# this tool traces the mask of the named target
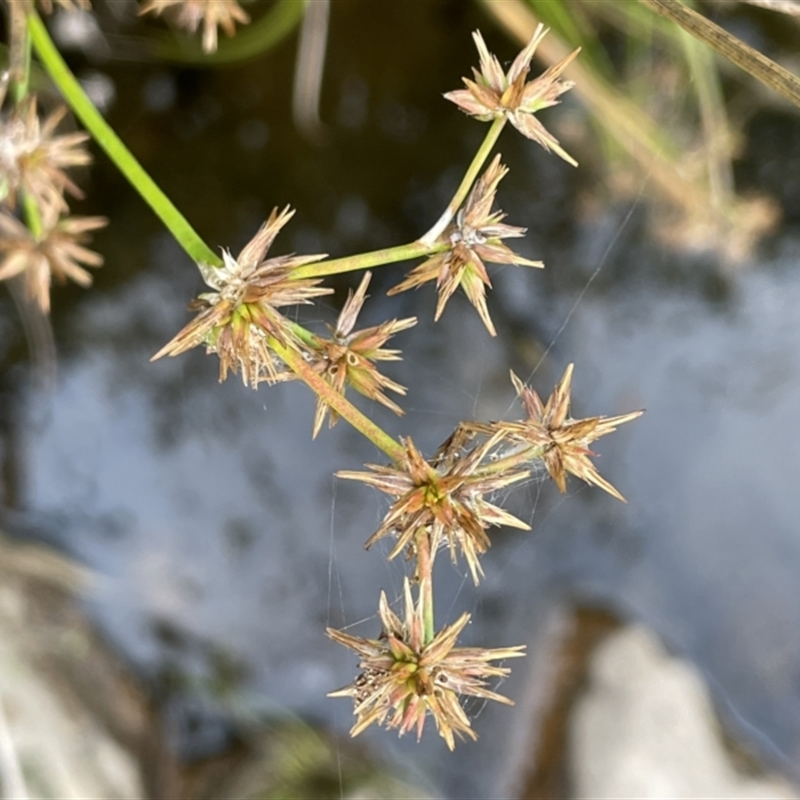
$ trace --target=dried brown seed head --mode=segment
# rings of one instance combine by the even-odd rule
[[[274,382],[287,379],[282,363],[269,348],[268,340],[271,335],[283,344],[302,350],[306,347],[297,339],[291,322],[277,310],[282,307],[309,303],[313,298],[331,293],[331,289],[320,287],[318,279],[292,279],[289,274],[296,267],[322,259],[325,255],[264,257],[279,232],[295,213],[288,206],[279,212],[275,207],[267,221],[235,259],[228,251],[223,251],[223,266],[219,268],[199,264],[205,282],[215,291],[201,294],[189,307],[201,312],[151,359],[157,359],[165,355],[175,356],[204,343],[208,352],[217,352],[220,359],[220,381],[225,380],[229,371],[240,373],[244,384],[256,388],[261,381]]]
[[[358,653],[361,658],[359,666],[363,671],[352,684],[328,695],[353,698],[356,721],[350,734],[356,736],[372,724],[398,730],[399,736],[413,730],[421,738],[427,716],[432,717],[439,733],[452,751],[455,746],[455,737],[477,739],[459,700],[461,695],[493,700],[509,705],[513,702],[486,687],[488,679],[508,676],[510,669],[493,665],[489,662],[524,656],[524,646],[495,649],[455,647],[458,636],[469,621],[470,615],[465,613],[453,624],[442,628],[430,642],[425,642],[422,604],[413,602],[410,585],[407,578],[404,585],[405,618],[401,619],[390,609],[385,593],[381,593],[379,608],[382,630],[379,639],[367,639],[329,628],[327,632],[332,639]]]
[[[363,395],[382,404],[399,415],[405,412],[385,395],[384,390],[388,389],[404,396],[407,389],[380,373],[373,362],[400,360],[400,351],[382,347],[392,336],[415,325],[417,321],[415,317],[398,320],[390,320],[379,325],[353,332],[357,317],[367,296],[366,292],[372,273],[366,272],[356,292],[350,292],[330,339],[315,337],[309,351],[311,366],[339,393],[343,395],[348,385]],[[339,415],[320,397],[317,404],[313,430],[314,438],[319,433],[327,413],[330,412],[330,428],[336,424]]]
[[[474,80],[463,78],[466,89],[459,89],[445,94],[445,98],[453,102],[464,112],[485,122],[505,116],[523,135],[537,142],[547,150],[551,150],[573,166],[577,166],[577,162],[563,150],[554,136],[548,132],[535,116],[537,112],[560,102],[558,98],[573,86],[573,82],[560,80],[561,75],[580,50],[576,50],[532,81],[526,81],[530,68],[530,64],[539,43],[548,31],[540,24],[528,44],[516,58],[508,72],[504,73],[497,58],[489,52],[480,32],[476,31],[473,35],[480,58],[480,70],[473,70]]]
[[[547,401],[543,403],[537,392],[526,385],[512,372],[511,379],[524,406],[528,418],[518,422],[502,422],[466,425],[471,432],[494,436],[500,435],[504,440],[534,447],[543,461],[551,478],[562,493],[566,491],[566,477],[568,473],[603,489],[621,501],[626,502],[616,488],[600,476],[589,457],[596,455],[588,448],[592,442],[616,430],[618,426],[642,416],[642,410],[612,417],[595,417],[578,420],[572,419],[569,414],[571,383],[574,365],[570,363]]]
[[[393,558],[408,548],[415,550],[417,536],[429,536],[433,554],[441,546],[447,546],[455,563],[459,551],[463,554],[476,585],[482,573],[479,558],[492,544],[486,531],[491,526],[506,525],[527,530],[528,525],[484,498],[528,476],[528,470],[514,469],[498,472],[486,464],[493,449],[503,437],[496,435],[479,446],[465,452],[456,449],[456,445],[446,445],[428,462],[409,439],[404,440],[406,456],[402,464],[393,466],[367,465],[372,472],[344,471],[337,473],[338,477],[362,481],[396,498],[380,526],[367,542],[367,547],[387,535],[396,536],[396,542],[388,558]]]
[[[148,0],[140,11],[141,15],[150,12],[159,15],[167,9],[174,9],[176,25],[191,33],[196,33],[202,21],[203,26],[202,45],[204,52],[209,53],[216,51],[218,44],[218,28],[221,28],[229,38],[235,34],[236,22],[243,25],[250,23],[250,17],[236,0]]]
[[[509,171],[501,162],[499,153],[475,184],[453,223],[444,231],[439,240],[449,245],[448,249],[433,256],[413,269],[403,281],[387,293],[393,295],[435,280],[437,285],[438,297],[435,320],[439,319],[448,301],[460,285],[476,309],[490,334],[495,337],[496,331],[488,312],[485,291],[491,284],[484,262],[543,267],[542,261],[533,261],[516,254],[501,241],[505,238],[523,237],[527,229],[502,223],[506,215],[499,210],[492,210],[499,182]]]

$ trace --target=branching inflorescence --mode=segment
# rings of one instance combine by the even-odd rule
[[[152,358],[175,356],[200,345],[219,358],[221,380],[236,372],[246,386],[300,379],[318,395],[312,435],[344,418],[389,456],[389,464],[367,464],[368,471],[341,470],[339,478],[361,481],[389,495],[392,504],[366,547],[383,538],[391,539],[390,560],[403,553],[413,566],[404,588],[404,617],[397,616],[382,593],[377,614],[383,629],[375,640],[329,628],[329,637],[359,654],[361,672],[352,684],[332,694],[354,699],[354,736],[373,724],[420,735],[429,716],[451,750],[457,737],[477,738],[461,703],[462,696],[512,702],[491,689],[489,681],[506,676],[509,668],[495,663],[523,655],[523,647],[493,649],[456,647],[469,615],[436,630],[434,615],[434,562],[439,551],[446,550],[454,564],[464,561],[476,585],[483,575],[481,557],[489,548],[494,527],[530,528],[496,503],[498,496],[542,465],[563,493],[568,473],[624,499],[595,469],[589,444],[643,413],[575,420],[569,416],[572,364],[545,403],[512,372],[511,379],[526,414],[520,421],[462,422],[433,455],[425,458],[409,436],[396,441],[346,399],[348,388],[402,415],[402,408],[386,392],[402,397],[407,389],[380,372],[376,363],[399,360],[401,351],[386,346],[390,339],[414,326],[417,318],[393,319],[361,330],[355,327],[372,276],[366,269],[418,257],[424,258],[389,294],[435,282],[438,295],[435,317],[438,321],[454,292],[461,287],[491,335],[497,335],[488,310],[486,291],[491,285],[486,263],[540,267],[544,265],[514,253],[503,240],[522,237],[526,229],[507,224],[494,202],[499,185],[508,170],[497,155],[484,167],[506,122],[570,164],[576,164],[535,115],[556,103],[572,84],[560,78],[577,51],[529,81],[531,60],[546,31],[541,27],[505,73],[476,31],[480,68],[447,98],[469,115],[492,125],[450,203],[436,224],[415,243],[332,260],[322,255],[267,255],[294,211],[276,209],[235,259],[230,252],[213,253],[147,175],[92,106],[54,48],[31,3],[10,4],[16,13],[24,12],[28,35],[11,42],[11,50],[32,46],[77,115],[196,262],[209,289],[189,305],[198,314]],[[25,75],[5,74],[0,101],[12,87],[10,109],[0,111],[0,279],[22,274],[32,297],[45,312],[49,309],[51,277],[89,284],[88,267],[100,266],[101,258],[83,246],[85,234],[105,223],[101,218],[68,218],[64,193],[79,193],[66,170],[89,163],[84,133],[56,134],[64,112],[57,110],[41,121]],[[193,31],[202,25],[204,50],[216,49],[218,27],[230,35],[250,18],[234,0],[148,0],[141,11],[174,14],[178,23]],[[328,337],[312,332],[285,315],[285,309],[312,303],[333,291],[321,285],[323,276],[353,270],[365,271],[358,289],[349,295]],[[86,0],[61,0],[61,7],[86,7]]]

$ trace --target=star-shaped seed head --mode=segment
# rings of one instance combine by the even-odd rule
[[[460,447],[447,444],[428,462],[409,439],[404,440],[406,455],[401,464],[393,466],[366,464],[372,472],[339,471],[337,477],[362,481],[396,498],[380,526],[367,542],[367,547],[387,535],[395,535],[396,541],[389,555],[390,560],[408,548],[414,553],[418,536],[429,536],[431,553],[446,545],[455,564],[459,550],[463,555],[476,585],[483,572],[478,558],[489,548],[491,541],[486,531],[491,526],[506,525],[529,531],[528,525],[484,498],[528,476],[528,471],[519,469],[497,472],[492,469],[490,454],[502,437],[499,433],[477,447],[462,453]]]
[[[537,142],[546,150],[551,150],[573,166],[577,166],[577,162],[563,150],[554,136],[546,130],[536,117],[536,113],[560,102],[558,98],[573,86],[573,82],[560,80],[560,76],[579,52],[580,47],[533,80],[527,81],[531,61],[539,44],[548,31],[540,24],[526,47],[519,53],[507,73],[503,71],[496,56],[490,53],[479,31],[472,33],[480,56],[480,70],[473,69],[474,81],[463,77],[465,87],[445,94],[445,98],[453,102],[464,112],[482,121],[489,121],[506,116],[514,127],[528,138]]]
[[[569,414],[571,383],[574,365],[570,363],[547,401],[543,403],[536,391],[528,387],[512,372],[511,379],[524,406],[528,418],[519,422],[501,422],[483,426],[473,426],[474,430],[495,435],[499,433],[508,441],[527,444],[537,449],[551,477],[562,494],[566,491],[566,477],[568,473],[603,489],[621,501],[626,502],[624,498],[614,486],[600,476],[589,457],[596,455],[588,447],[592,442],[614,431],[620,425],[640,417],[645,412],[641,410],[613,417],[595,417],[578,420],[572,419]]]
[[[295,212],[287,206],[280,213],[276,207],[266,222],[235,259],[228,251],[223,251],[223,266],[219,268],[199,264],[205,282],[215,291],[201,294],[189,307],[201,312],[150,360],[154,360],[166,355],[175,356],[203,343],[208,352],[216,352],[220,359],[220,381],[225,379],[229,371],[240,372],[244,384],[255,388],[263,381],[273,383],[290,377],[283,370],[283,364],[271,350],[269,340],[271,336],[282,344],[303,349],[304,345],[297,340],[291,322],[276,309],[310,302],[312,298],[332,293],[331,289],[320,287],[318,279],[292,279],[289,274],[296,267],[322,259],[324,255],[299,256],[289,255],[265,259],[266,254],[278,233]]]
[[[501,210],[492,210],[499,182],[508,172],[497,154],[484,173],[476,182],[454,221],[442,234],[439,241],[448,245],[447,249],[434,255],[411,271],[404,280],[387,293],[393,295],[435,280],[438,292],[435,320],[439,319],[448,301],[460,285],[476,309],[490,334],[495,337],[496,331],[489,315],[486,300],[486,287],[492,287],[484,262],[544,267],[542,261],[533,261],[516,254],[501,241],[506,238],[517,238],[525,235],[526,229],[502,223],[505,215]]]
[[[328,635],[335,641],[355,651],[361,658],[359,666],[363,671],[352,684],[328,695],[335,697],[353,697],[356,722],[350,733],[354,737],[373,724],[397,730],[400,736],[412,730],[421,738],[427,716],[432,717],[439,733],[452,751],[455,746],[455,737],[477,739],[458,696],[471,696],[512,705],[513,701],[487,688],[488,679],[506,677],[511,670],[489,662],[525,655],[523,646],[495,649],[455,647],[458,636],[470,620],[470,615],[465,613],[454,624],[444,627],[427,643],[424,637],[425,628],[421,600],[415,604],[412,598],[410,585],[407,578],[404,585],[405,618],[401,619],[389,606],[385,593],[381,593],[379,608],[382,631],[379,639],[367,639],[329,628]]]
[[[309,350],[311,366],[340,394],[344,395],[346,388],[351,387],[363,395],[382,404],[400,416],[405,412],[386,395],[383,390],[387,389],[405,396],[406,388],[380,373],[373,362],[400,360],[400,350],[382,347],[392,336],[415,325],[417,321],[415,317],[389,321],[358,331],[353,331],[359,313],[367,296],[366,293],[372,273],[366,272],[356,292],[350,292],[340,314],[336,327],[331,329],[332,337],[328,339],[315,336]],[[322,426],[326,415],[330,411],[330,428],[338,422],[338,414],[320,397],[317,404],[313,433],[315,439]]]

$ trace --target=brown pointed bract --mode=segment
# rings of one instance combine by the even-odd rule
[[[471,619],[466,612],[454,623],[441,629],[429,643],[424,640],[425,627],[421,602],[414,603],[408,578],[404,585],[405,618],[401,619],[390,607],[385,594],[381,593],[379,608],[382,631],[378,639],[367,639],[329,628],[326,633],[335,641],[355,651],[361,658],[359,666],[363,671],[352,684],[329,694],[334,697],[353,697],[356,722],[350,733],[354,737],[373,724],[398,730],[399,736],[413,730],[420,739],[426,719],[429,715],[451,751],[455,746],[455,737],[477,739],[458,697],[471,696],[512,705],[513,701],[487,688],[487,679],[506,677],[510,671],[507,667],[494,666],[490,662],[524,655],[524,646],[495,649],[455,647],[458,636]]]

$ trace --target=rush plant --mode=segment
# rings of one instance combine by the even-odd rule
[[[87,163],[86,134],[58,134],[61,110],[41,121],[27,80],[31,49],[84,127],[156,213],[197,266],[208,289],[189,304],[196,315],[153,358],[176,356],[198,346],[219,358],[221,381],[236,373],[252,389],[285,381],[302,381],[317,395],[317,410],[310,427],[315,438],[325,423],[348,422],[385,454],[386,462],[367,465],[367,471],[343,470],[337,476],[371,485],[389,496],[389,510],[365,546],[385,538],[391,542],[389,559],[403,555],[411,565],[404,585],[402,614],[396,613],[382,593],[377,607],[380,629],[372,639],[329,628],[328,635],[360,656],[359,672],[352,684],[331,694],[354,699],[354,736],[372,724],[420,735],[429,718],[452,750],[457,738],[477,738],[460,700],[469,696],[511,703],[490,685],[510,672],[501,662],[524,655],[520,646],[491,649],[458,646],[458,637],[471,617],[466,612],[450,625],[437,625],[434,607],[434,565],[443,550],[454,564],[463,561],[476,585],[483,575],[481,561],[498,526],[530,527],[497,504],[504,491],[543,466],[562,493],[569,474],[603,489],[621,501],[623,496],[594,469],[590,444],[643,412],[576,420],[570,416],[571,364],[546,402],[512,373],[511,380],[525,412],[519,421],[462,421],[430,456],[421,453],[409,435],[395,440],[345,397],[352,390],[403,415],[398,401],[407,390],[382,372],[401,352],[385,345],[416,324],[416,318],[394,319],[360,330],[356,319],[367,298],[370,270],[402,261],[419,260],[389,295],[433,284],[438,295],[435,318],[441,317],[453,292],[463,290],[491,336],[496,336],[486,292],[492,287],[488,263],[540,268],[544,265],[515,253],[505,241],[524,236],[525,229],[507,223],[494,201],[508,169],[493,150],[506,124],[572,165],[577,164],[538,118],[573,86],[562,75],[578,53],[577,49],[536,77],[531,77],[531,60],[547,31],[541,26],[506,71],[478,33],[473,34],[480,64],[447,99],[488,129],[450,203],[429,231],[411,243],[335,259],[319,254],[281,255],[276,240],[295,212],[276,208],[239,254],[213,252],[146,173],[94,107],[62,60],[32,2],[15,0],[9,4],[11,18],[10,67],[2,78],[0,130],[0,279],[20,275],[43,311],[49,310],[51,278],[69,278],[85,285],[91,280],[85,268],[99,266],[101,257],[86,249],[83,238],[105,220],[70,218],[65,194],[79,191],[67,174],[70,167]],[[192,31],[201,29],[204,50],[216,50],[218,27],[230,35],[250,18],[234,0],[148,0],[142,12],[176,13],[176,22]],[[333,290],[321,285],[326,276],[353,271],[364,272],[360,286],[345,302],[336,326],[325,332],[308,330],[286,315],[286,308],[313,303]]]

